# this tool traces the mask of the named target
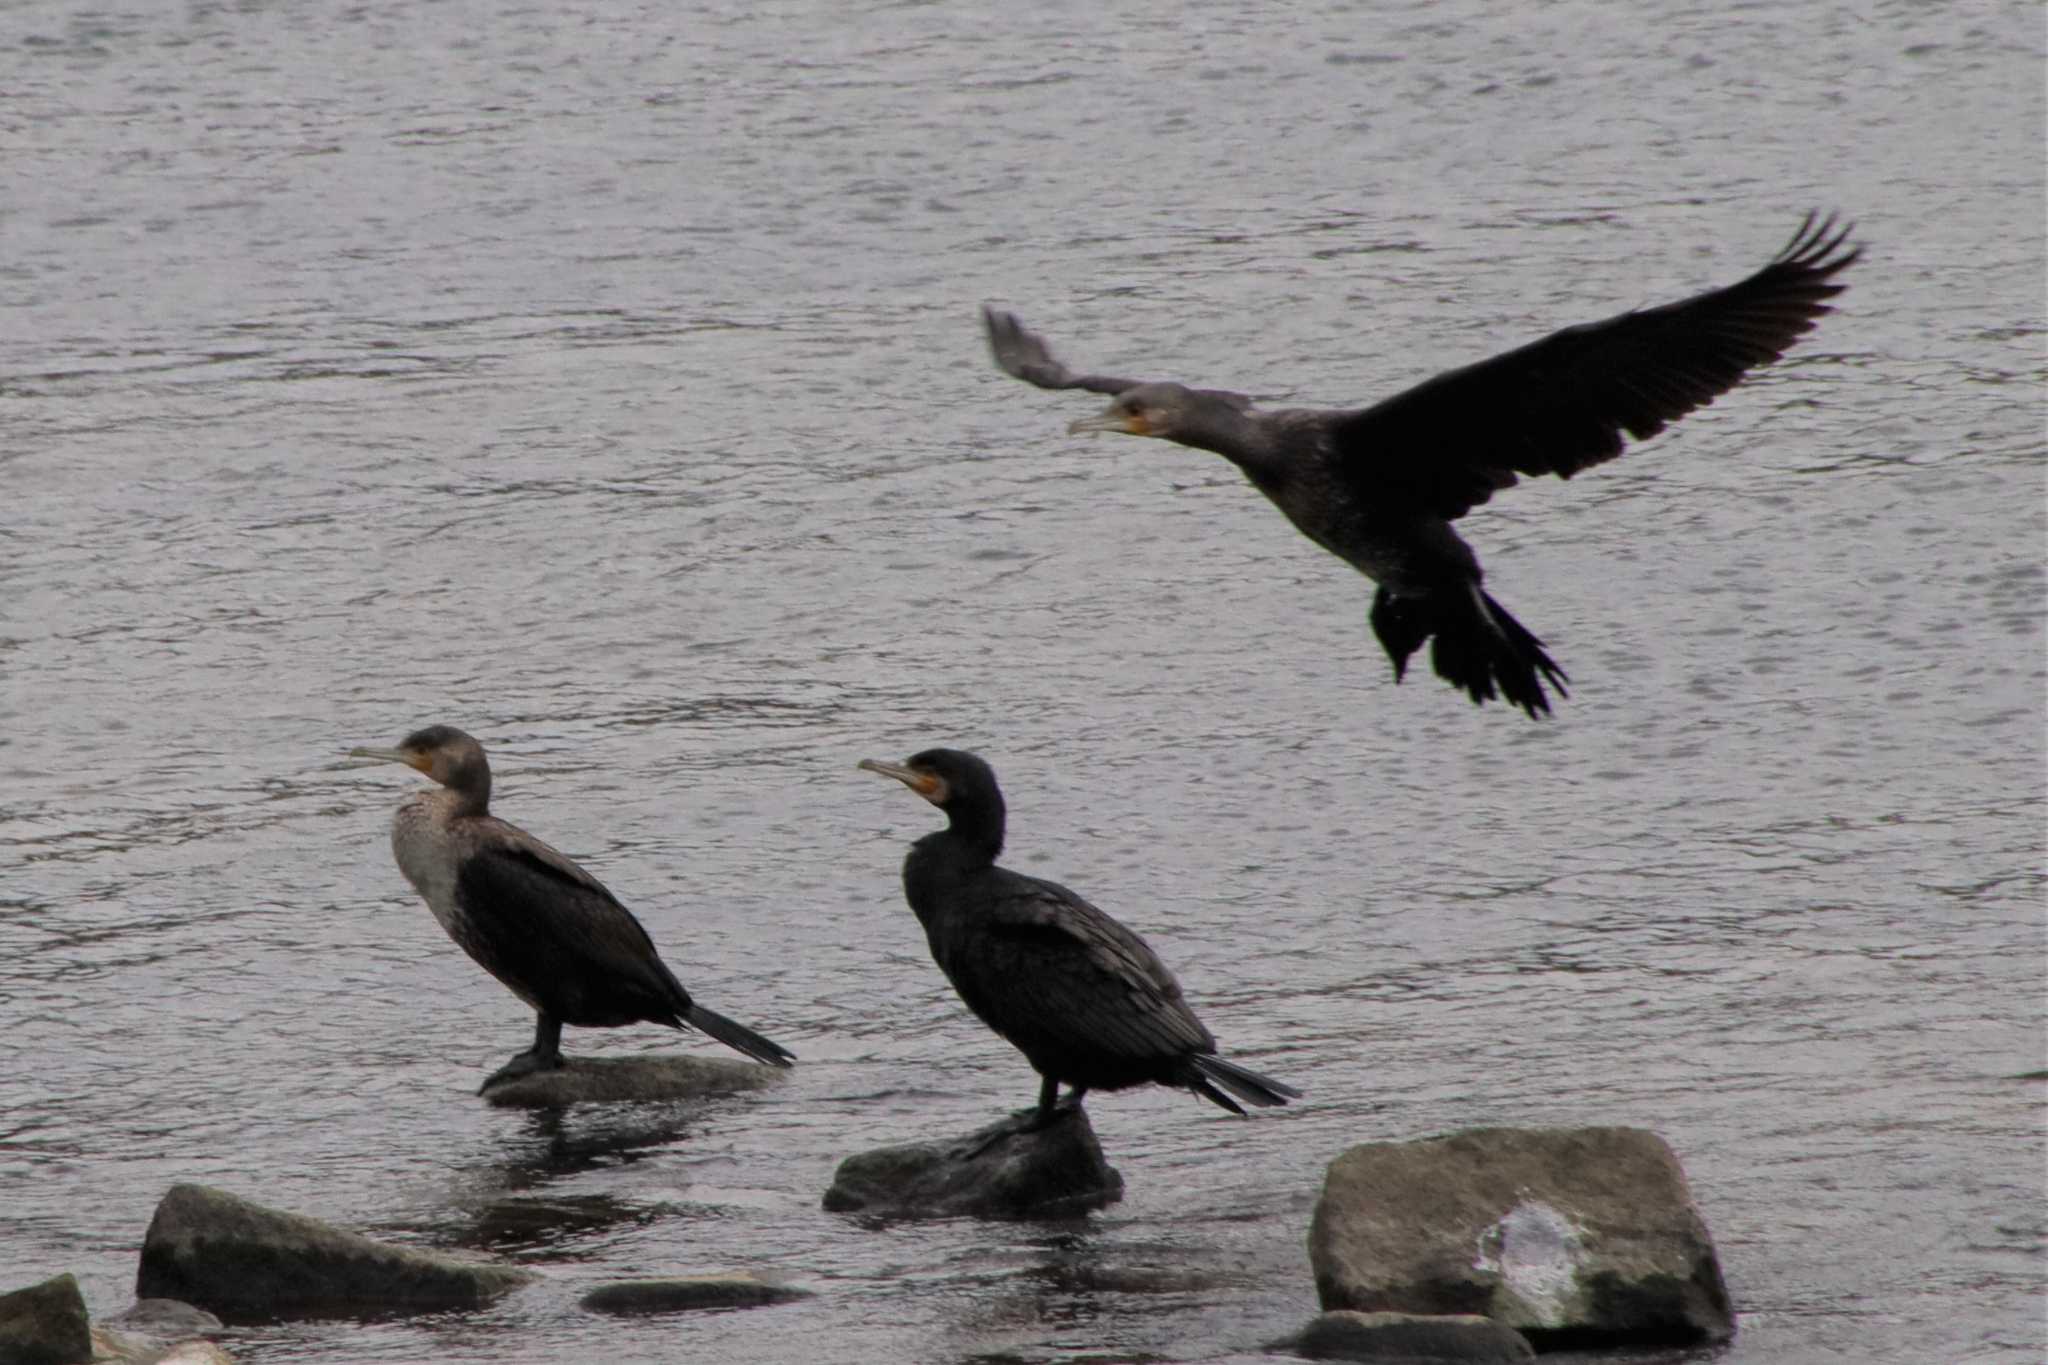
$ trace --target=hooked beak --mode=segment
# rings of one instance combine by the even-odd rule
[[[1092,417],[1077,419],[1069,424],[1068,434],[1108,433],[1144,436],[1153,434],[1150,427],[1141,414],[1120,412],[1112,407]]]
[[[946,783],[935,774],[906,766],[873,759],[864,759],[857,765],[858,769],[874,772],[900,781],[914,792],[933,804],[940,804],[946,799]]]
[[[424,754],[393,748],[371,747],[355,747],[348,751],[348,757],[402,763],[423,772],[428,771]]]

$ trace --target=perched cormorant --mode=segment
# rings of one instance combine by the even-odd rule
[[[1431,636],[1434,671],[1480,704],[1498,694],[1535,717],[1550,710],[1544,683],[1565,696],[1567,677],[1533,636],[1484,590],[1477,556],[1450,524],[1523,476],[1570,475],[1621,454],[1623,432],[1641,441],[1738,384],[1749,370],[1776,360],[1829,309],[1825,301],[1845,288],[1829,280],[1861,255],[1844,247],[1850,230],[1810,214],[1790,242],[1768,265],[1733,286],[1562,331],[1479,363],[1448,371],[1366,409],[1257,411],[1243,394],[1071,372],[1014,315],[984,307],[984,320],[995,361],[1006,373],[1045,389],[1081,389],[1115,396],[1104,413],[1071,423],[1069,432],[1113,432],[1163,438],[1226,456],[1310,538],[1378,583],[1369,620],[1401,680],[1409,657]]]
[[[902,765],[867,759],[859,767],[894,778],[946,813],[949,827],[918,839],[903,863],[906,897],[926,931],[933,956],[970,1010],[1022,1052],[1043,1078],[1038,1105],[1012,1131],[1043,1129],[1091,1089],[1115,1090],[1151,1082],[1188,1089],[1240,1115],[1239,1100],[1258,1106],[1281,1105],[1301,1092],[1216,1056],[1215,1040],[1189,1008],[1173,975],[1140,937],[1066,887],[996,866],[1005,833],[1005,803],[991,767],[975,753],[939,748],[919,752]],[[1056,1092],[1062,1080],[1073,1089],[1063,1105]]]
[[[396,863],[450,937],[479,964],[539,1013],[534,1043],[486,1080],[484,1088],[500,1080],[562,1066],[561,1027],[614,1027],[640,1022],[692,1026],[760,1062],[787,1067],[794,1055],[755,1032],[694,1002],[660,957],[642,925],[603,885],[571,859],[519,828],[487,813],[492,778],[483,748],[474,738],[456,728],[437,724],[408,735],[397,748],[354,748],[350,756],[406,763],[440,786],[418,792],[400,804],[391,831]]]

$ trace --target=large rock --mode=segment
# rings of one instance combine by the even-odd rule
[[[899,1218],[962,1216],[1005,1217],[1047,1217],[1077,1214],[1112,1203],[1123,1195],[1123,1179],[1105,1160],[1084,1110],[1073,1108],[1043,1130],[988,1139],[1017,1124],[1015,1117],[957,1138],[880,1148],[848,1157],[840,1165],[822,1203],[827,1210]]]
[[[1422,1316],[1399,1313],[1367,1313],[1336,1311],[1320,1314],[1298,1337],[1275,1344],[1274,1350],[1290,1351],[1311,1359],[1347,1361],[1466,1362],[1476,1365],[1495,1365],[1533,1359],[1535,1353],[1526,1338],[1489,1318],[1474,1315]]]
[[[729,1274],[616,1282],[597,1287],[580,1300],[585,1309],[619,1315],[767,1306],[811,1297],[810,1291],[747,1272]]]
[[[782,1079],[782,1069],[757,1063],[713,1057],[677,1054],[594,1058],[565,1058],[564,1066],[488,1084],[479,1092],[489,1104],[500,1107],[550,1108],[579,1103],[606,1103],[677,1100],[756,1089]]]
[[[1524,1334],[1540,1349],[1726,1341],[1734,1332],[1733,1314],[1711,1241],[1675,1158],[1663,1141],[1648,1131],[1623,1128],[1479,1129],[1413,1142],[1367,1144],[1352,1148],[1331,1164],[1310,1231],[1309,1248],[1322,1307],[1329,1310],[1484,1315]]]
[[[75,1278],[67,1273],[0,1296],[0,1360],[12,1365],[81,1365],[91,1361],[93,1352],[88,1314]]]
[[[479,1306],[538,1277],[519,1268],[472,1262],[379,1243],[302,1215],[275,1211],[213,1188],[183,1184],[174,1186],[160,1204],[144,1239],[136,1291],[139,1298],[173,1298],[196,1304],[232,1321],[268,1320],[285,1317],[347,1316]]]

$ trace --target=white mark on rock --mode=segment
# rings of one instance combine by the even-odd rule
[[[1583,1232],[1568,1217],[1546,1204],[1532,1201],[1519,1204],[1478,1235],[1475,1268],[1498,1276],[1503,1288],[1520,1302],[1527,1315],[1527,1325],[1561,1326],[1571,1321],[1578,1295],[1577,1275],[1582,1261]]]

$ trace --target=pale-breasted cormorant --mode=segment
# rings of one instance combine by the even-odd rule
[[[1139,936],[1064,886],[998,867],[1005,831],[1005,803],[991,767],[975,753],[939,748],[919,752],[902,765],[867,759],[858,766],[896,779],[947,814],[948,827],[918,839],[902,865],[906,897],[926,931],[932,955],[969,1009],[1024,1054],[1043,1079],[1037,1106],[1013,1132],[1045,1128],[1092,1089],[1116,1090],[1149,1082],[1186,1088],[1238,1114],[1239,1100],[1258,1106],[1281,1105],[1301,1092],[1216,1056],[1215,1039],[1190,1010],[1173,975]],[[1063,1105],[1057,1095],[1061,1081],[1073,1088]]]
[[[1400,680],[1410,656],[1433,635],[1431,661],[1437,674],[1482,703],[1498,693],[1533,717],[1550,710],[1544,682],[1565,695],[1567,678],[1535,637],[1484,590],[1478,558],[1450,523],[1524,475],[1571,475],[1622,453],[1622,432],[1641,441],[1735,386],[1752,369],[1776,360],[1829,309],[1825,301],[1843,289],[1830,278],[1859,258],[1861,248],[1845,249],[1849,229],[1811,215],[1771,263],[1733,286],[1565,330],[1479,363],[1448,371],[1366,409],[1257,411],[1243,394],[1071,372],[1014,315],[984,307],[987,336],[1000,369],[1044,389],[1084,389],[1115,396],[1104,413],[1072,423],[1069,432],[1104,431],[1158,437],[1221,454],[1233,462],[1310,538],[1378,583],[1369,619]]]
[[[396,863],[450,937],[478,963],[539,1013],[534,1043],[484,1082],[485,1088],[500,1080],[562,1066],[561,1027],[613,1027],[642,1022],[694,1027],[760,1062],[787,1067],[794,1055],[752,1030],[696,1003],[661,959],[643,926],[601,883],[568,857],[519,828],[488,813],[491,779],[484,749],[474,738],[452,726],[434,725],[407,736],[397,748],[355,748],[351,756],[405,763],[440,785],[415,793],[399,806],[391,832]]]

